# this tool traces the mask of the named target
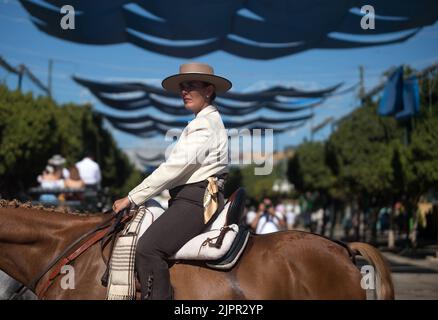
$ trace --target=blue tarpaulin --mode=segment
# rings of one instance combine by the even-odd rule
[[[405,120],[418,114],[420,101],[419,96],[419,88],[417,76],[412,76],[407,79],[403,79],[403,65],[394,71],[389,78],[384,90],[383,95],[378,108],[378,114],[382,116],[394,116],[398,120]]]
[[[353,90],[356,86],[352,86],[341,92],[335,92],[343,83],[339,83],[328,88],[319,90],[305,91],[289,87],[275,86],[254,92],[245,93],[229,92],[222,94],[218,96],[218,108],[221,114],[229,116],[237,116],[248,115],[263,109],[268,109],[272,111],[283,113],[291,113],[308,110],[322,104],[329,97],[336,93],[341,94]],[[153,107],[165,113],[177,116],[188,116],[193,113],[182,106],[181,100],[179,95],[170,93],[160,88],[137,82],[109,83],[88,80],[77,77],[73,77],[74,81],[86,87],[103,103],[113,109],[125,111],[132,111],[145,109]],[[120,97],[119,94],[128,94],[130,93],[137,93],[136,97]],[[279,97],[296,99],[293,101],[282,101]],[[175,103],[169,103],[165,98],[173,98]]]
[[[404,80],[403,87],[403,110],[395,115],[396,119],[401,120],[405,120],[410,118],[418,114],[419,112],[420,97],[419,96],[419,86],[417,77],[413,76],[408,79]]]
[[[438,1],[430,0],[344,0],[331,1],[311,0],[212,0],[205,1],[195,0],[72,0],[67,2],[60,0],[18,0],[30,14],[32,23],[40,30],[54,37],[79,43],[101,45],[123,43],[127,42],[153,52],[174,57],[191,58],[217,51],[224,51],[241,57],[255,59],[272,59],[316,48],[327,49],[356,48],[382,45],[402,42],[414,36],[422,27],[434,24],[438,18]],[[75,29],[64,29],[60,27],[60,8],[67,3],[75,9]],[[359,9],[366,4],[375,7],[375,29],[363,28],[361,22],[365,15]],[[369,39],[380,35],[390,35],[389,40]]]
[[[392,116],[399,112],[403,110],[403,67],[401,66],[394,71],[389,78],[385,87],[383,93],[378,109],[378,114],[382,116]]]

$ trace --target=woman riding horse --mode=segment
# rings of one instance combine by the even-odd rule
[[[116,213],[131,205],[139,205],[168,188],[170,194],[169,207],[147,230],[138,242],[135,260],[136,269],[141,285],[143,299],[170,299],[172,295],[168,263],[167,259],[178,251],[184,244],[204,230],[214,215],[222,210],[224,202],[223,189],[224,180],[228,170],[228,138],[220,115],[215,105],[213,104],[216,94],[225,92],[231,88],[231,81],[213,74],[213,68],[206,64],[191,63],[180,66],[180,73],[163,79],[162,86],[171,93],[179,92],[187,109],[197,116],[186,126],[167,160],[163,163],[139,185],[130,192],[128,196],[115,202],[113,208]]]

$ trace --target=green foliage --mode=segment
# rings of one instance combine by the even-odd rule
[[[240,169],[236,167],[231,167],[229,173],[228,178],[225,184],[224,189],[224,197],[227,198],[236,190],[240,187],[242,186],[243,177]]]
[[[336,179],[331,170],[326,163],[325,147],[323,143],[319,142],[305,142],[298,147],[295,154],[288,164],[288,176],[290,181],[294,184],[296,189],[302,192],[311,191],[328,191],[334,184]]]
[[[419,180],[423,182],[425,188],[430,188],[437,185],[438,179],[438,116],[428,113],[418,121],[417,126],[412,135],[410,147],[413,158],[413,166]]]
[[[306,142],[299,146],[294,157],[289,163],[289,178],[301,194],[318,191],[327,194],[332,198],[348,202],[356,201],[363,210],[372,207],[376,208],[389,205],[394,201],[402,201],[409,210],[413,212],[420,196],[430,191],[437,190],[438,182],[438,88],[429,87],[429,80],[423,80],[421,86],[420,115],[410,121],[398,122],[392,117],[382,117],[377,114],[377,103],[369,100],[339,123],[337,129],[325,143]],[[438,81],[437,75],[433,81]],[[407,68],[408,73],[413,72]]]
[[[36,177],[41,173],[50,157],[54,154],[60,154],[66,157],[68,164],[73,164],[82,158],[85,151],[90,151],[94,153],[97,161],[101,167],[103,179],[102,186],[111,186],[113,195],[122,195],[128,185],[135,185],[134,180],[140,181],[141,174],[132,165],[125,154],[118,149],[110,133],[103,127],[101,118],[92,112],[91,106],[70,104],[59,106],[50,99],[43,97],[34,98],[31,94],[23,94],[17,91],[11,92],[4,86],[0,86],[0,194],[4,197],[15,197],[26,191],[29,187],[37,185]]]
[[[356,194],[363,193],[371,195],[381,194],[390,191],[393,185],[393,180],[394,172],[392,167],[393,153],[393,145],[399,141],[401,136],[401,132],[393,118],[382,118],[378,116],[375,106],[365,106],[358,109],[354,112],[346,119],[340,123],[338,128],[330,137],[327,143],[328,157],[335,173],[337,174],[340,184],[345,186],[345,190],[347,194]]]
[[[274,165],[272,173],[267,175],[255,175],[255,165],[249,165],[242,168],[243,182],[247,190],[248,196],[254,199],[258,199],[262,198],[266,196],[272,197],[276,196],[276,192],[273,191],[273,187],[275,180],[281,177],[281,165]]]

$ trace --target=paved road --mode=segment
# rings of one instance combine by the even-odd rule
[[[414,259],[403,257],[389,253],[384,253],[385,256],[390,263],[394,285],[396,299],[413,300],[421,299],[428,300],[438,300],[438,260],[434,259]]]
[[[395,296],[396,300],[432,300],[438,300],[438,273],[434,274],[424,273],[393,273],[393,279],[395,290]]]

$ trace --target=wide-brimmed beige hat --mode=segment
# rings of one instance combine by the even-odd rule
[[[222,93],[228,91],[232,86],[232,82],[225,78],[215,75],[212,67],[208,64],[200,63],[193,62],[193,63],[182,64],[180,67],[180,73],[167,77],[162,82],[162,87],[169,91],[178,93],[180,91],[179,84],[186,81],[201,81],[209,83],[215,86],[216,93]]]

